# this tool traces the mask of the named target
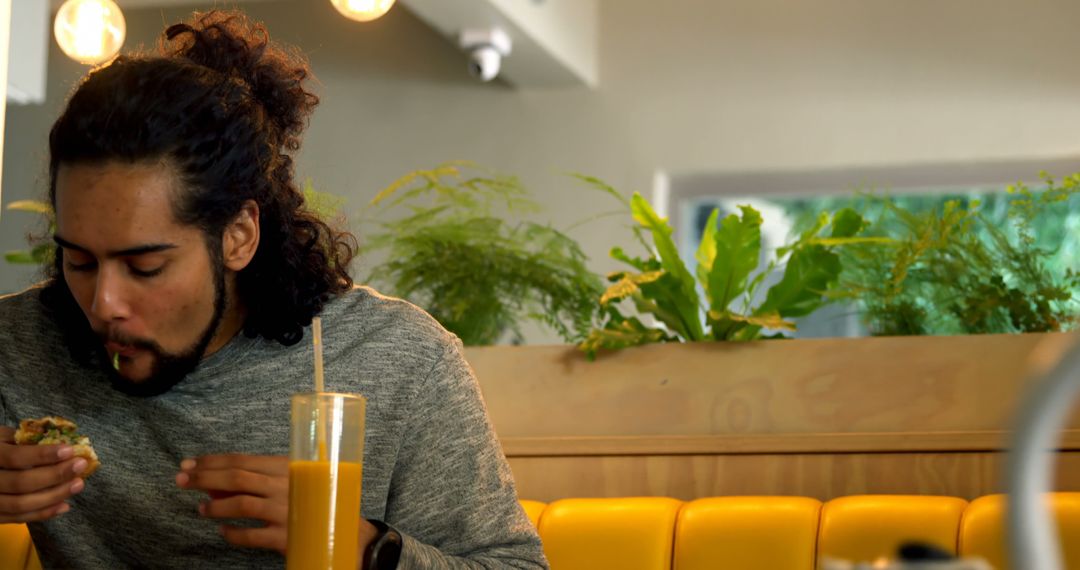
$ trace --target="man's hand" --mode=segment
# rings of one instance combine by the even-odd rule
[[[284,555],[287,542],[288,482],[288,461],[287,457],[230,454],[203,456],[181,462],[181,471],[176,477],[176,483],[183,489],[206,491],[211,499],[200,504],[199,511],[204,517],[216,519],[250,519],[266,523],[261,528],[249,528],[221,525],[220,530],[226,541],[237,546],[276,550]]]
[[[237,546],[275,550],[284,555],[287,544],[289,474],[287,457],[230,454],[205,456],[181,461],[181,471],[176,477],[176,483],[183,489],[206,491],[211,500],[201,503],[199,511],[204,517],[218,519],[251,519],[263,522],[265,526],[258,528],[244,528],[227,525],[221,525],[221,531],[227,542]],[[361,518],[358,540],[361,554],[377,533],[374,526]]]
[[[0,427],[0,523],[21,523],[47,520],[68,511],[70,507],[65,501],[83,490],[84,482],[79,476],[89,466],[84,458],[73,458],[74,453],[71,446],[61,445],[20,446],[15,444],[14,436],[15,430],[9,427]]]

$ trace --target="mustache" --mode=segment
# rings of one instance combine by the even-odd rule
[[[145,350],[155,351],[160,351],[159,345],[154,341],[126,334],[119,331],[108,330],[104,331],[94,331],[103,344],[108,343],[113,343],[125,346],[129,346]]]

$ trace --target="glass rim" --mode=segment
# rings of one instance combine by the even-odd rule
[[[321,392],[313,391],[308,392],[298,392],[291,395],[291,399],[295,399],[299,397],[304,397],[314,399],[337,399],[362,401],[366,401],[366,398],[362,394],[325,391]]]

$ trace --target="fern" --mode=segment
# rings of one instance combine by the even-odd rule
[[[883,198],[870,198],[880,213],[868,232],[892,238],[891,247],[851,247],[843,252],[842,292],[837,295],[857,301],[872,333],[882,335],[1008,333],[1063,331],[1074,327],[1077,313],[1076,293],[1080,282],[1071,269],[1057,275],[1046,268],[1053,251],[1039,246],[1035,230],[1036,219],[1052,207],[1065,207],[1070,197],[1080,191],[1080,176],[1068,176],[1059,184],[1043,173],[1044,188],[1037,192],[1020,183],[1009,188],[1007,223],[1003,228],[982,212],[980,202],[947,201],[942,207],[914,212]]]
[[[597,300],[603,291],[599,277],[587,270],[586,257],[574,240],[554,228],[522,219],[522,215],[539,210],[518,178],[490,173],[468,163],[449,163],[405,175],[376,196],[367,217],[378,229],[368,240],[368,249],[385,251],[388,260],[373,268],[367,279],[391,294],[405,298],[424,308],[467,345],[489,345],[509,335],[512,342],[522,342],[521,323],[531,319],[551,329],[567,342],[578,343],[589,333],[598,310]]]

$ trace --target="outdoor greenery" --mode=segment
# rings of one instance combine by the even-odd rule
[[[889,247],[851,247],[842,252],[842,285],[836,297],[855,300],[873,334],[899,335],[1040,332],[1068,330],[1075,325],[1078,313],[1077,292],[1080,288],[1080,276],[1073,268],[1052,264],[1062,242],[1046,243],[1036,232],[1041,218],[1054,208],[1068,208],[1069,199],[1080,190],[1080,175],[1068,176],[1058,183],[1043,173],[1044,188],[1036,191],[1021,183],[1010,187],[1003,202],[1004,215],[999,218],[986,210],[981,200],[949,200],[937,207],[920,209],[906,208],[899,201],[873,197],[866,210],[876,210],[875,219],[867,233],[892,238]]]

